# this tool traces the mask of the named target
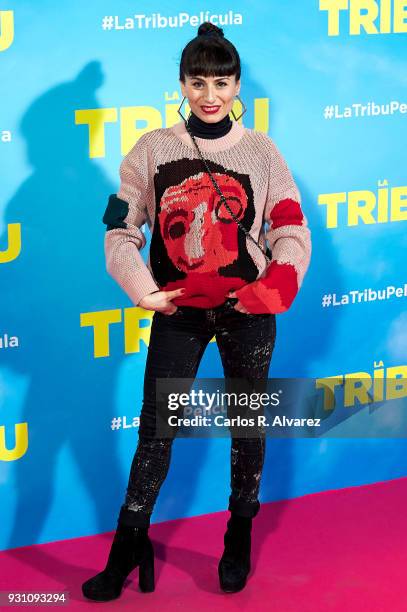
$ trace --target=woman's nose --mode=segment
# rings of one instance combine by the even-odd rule
[[[213,104],[216,99],[216,92],[214,89],[208,88],[206,92],[205,99],[205,103],[209,104]]]

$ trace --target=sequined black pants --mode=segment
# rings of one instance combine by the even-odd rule
[[[125,499],[121,509],[120,519],[135,526],[148,526],[159,491],[169,469],[173,437],[162,438],[155,436],[156,420],[156,378],[195,378],[202,357],[208,343],[215,335],[222,362],[225,379],[267,380],[269,368],[276,337],[276,316],[272,314],[243,314],[232,308],[237,299],[228,298],[222,305],[210,309],[182,306],[172,315],[155,312],[153,316],[144,380],[143,404],[141,409],[138,445],[132,462]],[[234,437],[231,429],[231,493],[229,499],[229,509],[242,516],[254,517],[259,509],[258,495],[265,454],[265,435],[261,432],[255,437]]]

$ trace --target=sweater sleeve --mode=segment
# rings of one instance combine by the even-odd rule
[[[301,198],[298,188],[282,155],[272,140],[268,138],[269,144],[269,176],[268,191],[263,219],[267,223],[266,237],[272,252],[272,258],[261,277],[245,286],[234,292],[248,312],[256,314],[285,312],[290,307],[300,288],[305,274],[309,265],[311,254],[311,234],[307,220],[301,208]]]
[[[109,196],[107,207],[102,220],[107,225],[104,241],[104,246],[107,272],[111,275],[127,294],[135,305],[139,304],[143,297],[159,289],[140,252],[146,243],[145,235],[140,229],[147,219],[147,206],[149,199],[154,197],[150,178],[148,150],[144,134],[123,159],[120,166],[120,187],[118,192]]]

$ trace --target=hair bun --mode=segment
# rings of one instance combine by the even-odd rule
[[[212,35],[222,37],[224,37],[223,29],[220,28],[211,22],[203,22],[199,27],[197,36],[207,36]]]

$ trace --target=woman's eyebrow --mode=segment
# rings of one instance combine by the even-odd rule
[[[231,78],[228,76],[224,76],[226,77],[217,77],[213,80],[217,81],[220,80],[226,80]],[[196,80],[205,81],[205,79],[201,77],[191,77],[191,80]]]

